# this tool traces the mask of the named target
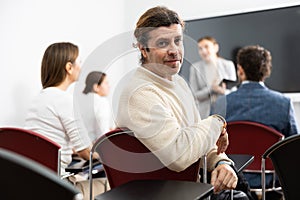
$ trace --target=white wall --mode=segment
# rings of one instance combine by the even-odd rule
[[[41,1],[37,0],[0,0],[0,55],[1,59],[0,76],[1,97],[0,100],[0,126],[23,126],[24,118],[29,105],[32,99],[38,92],[41,88],[40,79],[40,65],[43,54],[47,46],[54,42],[67,41],[73,42],[79,46],[82,59],[84,60],[94,49],[104,41],[116,34],[122,32],[124,21],[124,1],[115,0],[111,1],[93,0],[45,0]]]
[[[64,41],[69,41],[78,45],[80,49],[82,59],[85,62],[95,49],[113,37],[122,34],[127,31],[132,31],[139,16],[147,9],[153,6],[160,5],[164,5],[177,11],[185,20],[218,15],[235,13],[287,6],[300,4],[300,0],[286,0],[284,4],[281,0],[254,0],[250,1],[232,0],[209,0],[211,1],[191,0],[186,1],[178,0],[154,0],[150,1],[132,0],[88,0],[84,1],[80,0],[45,0],[41,1],[37,0],[1,0],[0,5],[0,56],[1,60],[0,75],[1,96],[0,101],[0,126],[23,126],[25,114],[32,99],[41,88],[40,79],[40,63],[46,47],[53,42]],[[119,57],[112,61],[109,72],[112,85],[117,84],[119,78],[126,72],[137,65],[138,53],[132,49]],[[102,59],[106,55],[101,55],[98,59]],[[111,48],[116,48],[114,44]]]

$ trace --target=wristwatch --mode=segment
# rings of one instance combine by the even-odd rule
[[[222,131],[222,133],[225,128],[226,130],[227,124],[227,123],[225,119],[220,115],[216,114],[212,115],[212,117],[216,118],[223,123]]]
[[[226,164],[232,166],[233,166],[233,163],[228,161],[222,160],[218,162],[217,163],[215,167],[219,166],[217,165]]]

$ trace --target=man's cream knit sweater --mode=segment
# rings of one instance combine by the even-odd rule
[[[165,166],[174,171],[181,171],[188,167],[195,162],[205,154],[207,154],[208,171],[212,171],[219,160],[226,160],[230,161],[225,154],[216,155],[216,142],[220,135],[223,125],[217,118],[211,117],[201,120],[191,92],[183,78],[176,74],[171,81],[162,78],[142,67],[139,67],[125,87],[121,95],[118,109],[117,124],[120,127],[127,127],[132,130],[142,143],[153,152]]]

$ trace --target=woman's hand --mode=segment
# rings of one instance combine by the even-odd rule
[[[219,84],[212,85],[212,91],[218,94],[225,94],[226,90],[226,83],[222,82],[223,83]]]

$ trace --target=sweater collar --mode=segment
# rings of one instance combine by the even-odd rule
[[[170,88],[175,86],[176,78],[177,80],[178,76],[177,74],[173,76],[173,80],[171,81],[163,78],[154,73],[143,67],[138,67],[137,69],[137,73],[141,74],[146,79],[154,83],[158,83],[166,87]]]

